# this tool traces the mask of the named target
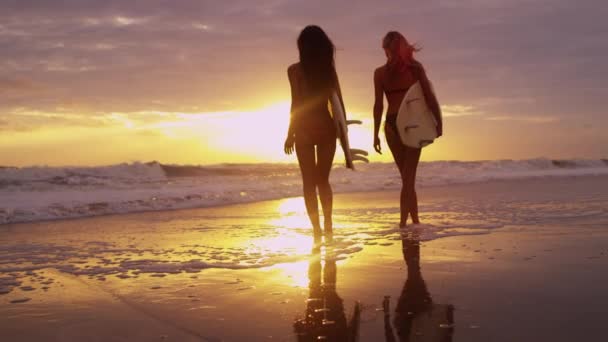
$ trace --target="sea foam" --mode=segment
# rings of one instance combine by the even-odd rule
[[[99,167],[28,167],[22,168],[0,167],[0,224],[103,215],[111,214],[224,205],[297,196],[301,196],[301,180],[298,167],[294,164],[225,164],[209,166],[192,166],[166,165],[155,162],[122,164]],[[604,175],[608,174],[608,160],[566,160],[533,159],[527,160],[469,161],[448,161],[422,162],[419,167],[417,185],[423,187],[523,178]],[[399,190],[401,183],[396,167],[392,163],[359,164],[356,173],[337,165],[332,171],[331,182],[336,193],[370,191]]]

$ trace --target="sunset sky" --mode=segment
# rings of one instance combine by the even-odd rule
[[[286,68],[297,59],[296,37],[306,24],[317,24],[324,28],[337,47],[336,63],[349,115],[363,120],[365,125],[351,129],[352,145],[372,151],[373,69],[386,61],[379,41],[388,30],[397,30],[424,48],[417,56],[426,67],[444,110],[444,138],[424,151],[422,160],[457,160],[547,158],[608,158],[608,121],[604,112],[608,101],[608,6],[604,0],[467,0],[405,1],[237,0],[233,1],[157,0],[0,0],[0,165],[93,165],[156,160],[167,163],[200,164],[251,162],[295,162],[295,156],[283,156],[282,149],[289,113],[289,87]],[[371,160],[375,161],[391,160],[385,144],[386,153]]]

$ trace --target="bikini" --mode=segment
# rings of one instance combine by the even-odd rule
[[[397,117],[398,113],[394,112],[395,113],[387,113],[386,119],[385,122],[385,126],[387,125],[394,129],[395,132],[398,132],[396,122]],[[396,93],[403,92],[407,92],[408,88],[401,88],[399,89],[385,90],[386,95]]]

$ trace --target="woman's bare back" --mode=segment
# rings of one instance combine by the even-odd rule
[[[394,72],[389,71],[387,66],[384,65],[376,69],[374,77],[374,81],[376,82],[376,88],[382,91],[386,97],[388,106],[387,111],[388,114],[392,114],[397,113],[404,97],[408,89],[416,82],[416,78],[410,68],[405,69],[403,72]]]

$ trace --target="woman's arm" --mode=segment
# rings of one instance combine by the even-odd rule
[[[290,117],[290,121],[288,133],[288,136],[295,136],[295,125],[294,123],[296,114],[297,102],[298,88],[298,83],[296,79],[295,70],[295,66],[291,65],[288,69],[288,76],[290,85],[291,95]]]
[[[377,68],[374,73],[374,80],[375,98],[373,110],[374,124],[374,148],[377,152],[381,154],[381,149],[379,137],[379,132],[382,118],[383,110],[383,93],[382,80],[383,76],[381,68]]]
[[[297,100],[298,88],[297,90],[298,83],[296,79],[295,70],[295,66],[293,65],[288,68],[288,77],[290,85],[291,95],[290,117],[290,121],[286,139],[284,145],[284,151],[286,154],[290,154],[294,151],[295,135],[295,121],[297,104]]]
[[[337,94],[340,101],[341,106],[345,117],[345,120],[347,120],[345,107],[341,91],[341,89],[338,77],[337,72],[335,73],[334,74],[334,80]]]

